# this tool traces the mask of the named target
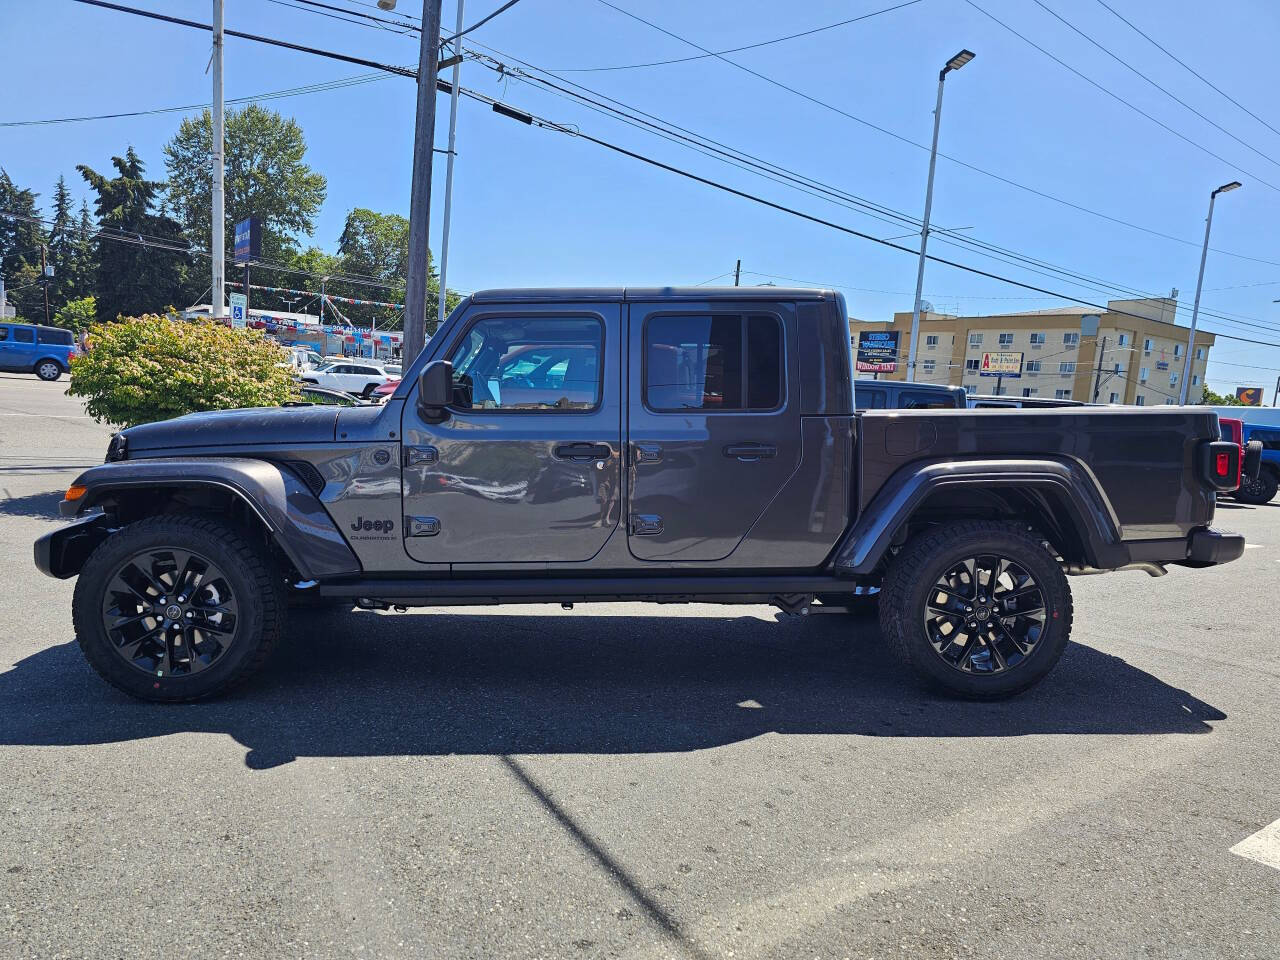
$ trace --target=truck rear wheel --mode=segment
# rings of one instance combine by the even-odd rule
[[[225,691],[253,674],[266,660],[284,627],[285,601],[279,577],[272,572],[270,559],[225,524],[201,517],[162,515],[141,520],[108,537],[90,556],[80,574],[73,598],[73,619],[78,642],[90,664],[107,682],[140,699],[165,702],[194,700]]]
[[[1236,500],[1246,504],[1259,505],[1268,503],[1274,498],[1280,485],[1277,474],[1267,466],[1263,466],[1256,478],[1251,479],[1247,477],[1243,478],[1240,486],[1233,494]]]
[[[996,699],[1017,694],[1043,679],[1060,659],[1069,637],[1072,620],[1072,602],[1069,587],[1057,560],[1035,536],[1016,524],[996,521],[966,521],[936,528],[911,539],[890,565],[881,591],[880,628],[896,656],[926,682],[948,692],[971,699]]]

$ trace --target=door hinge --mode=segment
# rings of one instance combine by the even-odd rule
[[[661,534],[664,530],[663,517],[656,515],[634,515],[630,516],[629,526],[630,534],[634,536],[653,536]]]
[[[432,464],[438,461],[438,450],[432,446],[425,446],[421,447],[404,447],[404,466],[411,467],[426,464]]]

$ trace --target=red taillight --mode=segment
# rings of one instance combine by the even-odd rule
[[[1221,478],[1225,478],[1229,476],[1231,456],[1227,453],[1217,453],[1215,459],[1215,471],[1217,476]]]

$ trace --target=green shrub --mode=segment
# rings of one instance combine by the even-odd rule
[[[97,420],[122,427],[167,419],[192,412],[277,405],[297,395],[291,369],[276,366],[287,358],[284,352],[255,331],[234,330],[208,320],[186,322],[150,315],[90,327],[88,353],[72,359],[69,393],[84,398],[87,412]]]
[[[96,311],[96,300],[94,296],[90,295],[80,298],[71,300],[55,313],[52,319],[52,324],[56,326],[71,330],[77,334],[93,325],[97,322]]]

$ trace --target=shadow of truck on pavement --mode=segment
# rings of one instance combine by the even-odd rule
[[[1116,657],[1073,642],[1055,672],[1033,691],[1007,702],[973,703],[939,697],[920,688],[888,657],[873,621],[835,616],[785,619],[782,623],[749,617],[430,615],[351,614],[296,619],[289,640],[259,677],[220,700],[167,706],[138,703],[97,679],[73,642],[51,647],[0,673],[0,745],[73,745],[118,742],[189,731],[226,733],[248,749],[248,766],[269,768],[302,756],[590,753],[633,753],[687,751],[735,743],[768,733],[909,737],[998,737],[1034,734],[1205,734],[1224,713]]]

